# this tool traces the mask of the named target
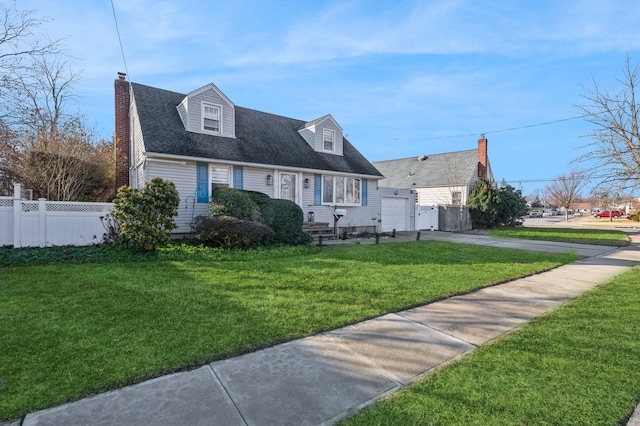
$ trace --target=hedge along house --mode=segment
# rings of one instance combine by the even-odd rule
[[[271,197],[291,200],[302,208],[305,219],[328,223],[333,228],[335,209],[341,209],[345,214],[338,223],[340,227],[371,227],[372,219],[380,215],[380,197],[378,193],[378,182],[383,176],[343,135],[343,130],[330,114],[308,122],[237,106],[212,83],[186,94],[187,95],[126,81],[124,73],[120,73],[115,85],[116,187],[128,185],[139,189],[154,176],[175,182],[181,198],[174,233],[188,233],[194,216],[206,215],[212,190],[217,187],[228,187],[261,192]]]

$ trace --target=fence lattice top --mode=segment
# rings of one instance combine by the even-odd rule
[[[46,211],[53,212],[103,212],[108,213],[113,209],[112,204],[92,203],[77,203],[55,202],[47,202],[46,205]]]

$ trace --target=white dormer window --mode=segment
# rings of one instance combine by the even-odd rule
[[[332,130],[327,129],[323,129],[323,150],[333,152],[334,150],[335,136],[335,132]]]
[[[221,106],[207,103],[202,103],[202,125],[203,131],[215,133],[221,133]]]

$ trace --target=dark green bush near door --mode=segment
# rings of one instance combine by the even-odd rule
[[[210,216],[228,216],[258,222],[262,222],[261,214],[258,206],[246,191],[230,188],[216,188],[212,194],[208,212]]]
[[[256,192],[248,192],[260,210],[262,217],[262,222],[270,227],[274,230],[275,234],[274,242],[283,244],[300,245],[309,244],[313,239],[302,230],[304,215],[302,209],[292,201],[280,199],[273,199],[262,193]]]

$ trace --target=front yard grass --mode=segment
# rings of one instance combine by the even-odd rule
[[[401,392],[345,421],[343,426],[366,425],[626,425],[640,397],[640,340],[637,333],[640,328],[640,267],[629,272],[529,324],[430,376]]]
[[[514,238],[560,242],[589,244],[604,245],[620,247],[629,245],[629,240],[625,232],[618,230],[613,230],[557,228],[515,227],[506,227],[504,228],[495,228],[490,230],[490,236],[500,238]]]
[[[185,248],[164,255],[120,258],[112,254],[95,263],[80,263],[84,258],[74,251],[73,258],[62,263],[34,266],[3,266],[0,272],[0,419],[15,418],[28,412],[167,373],[188,368],[330,329],[549,269],[576,260],[576,254],[552,254],[463,245],[436,241],[324,248],[288,248],[235,252]]]

